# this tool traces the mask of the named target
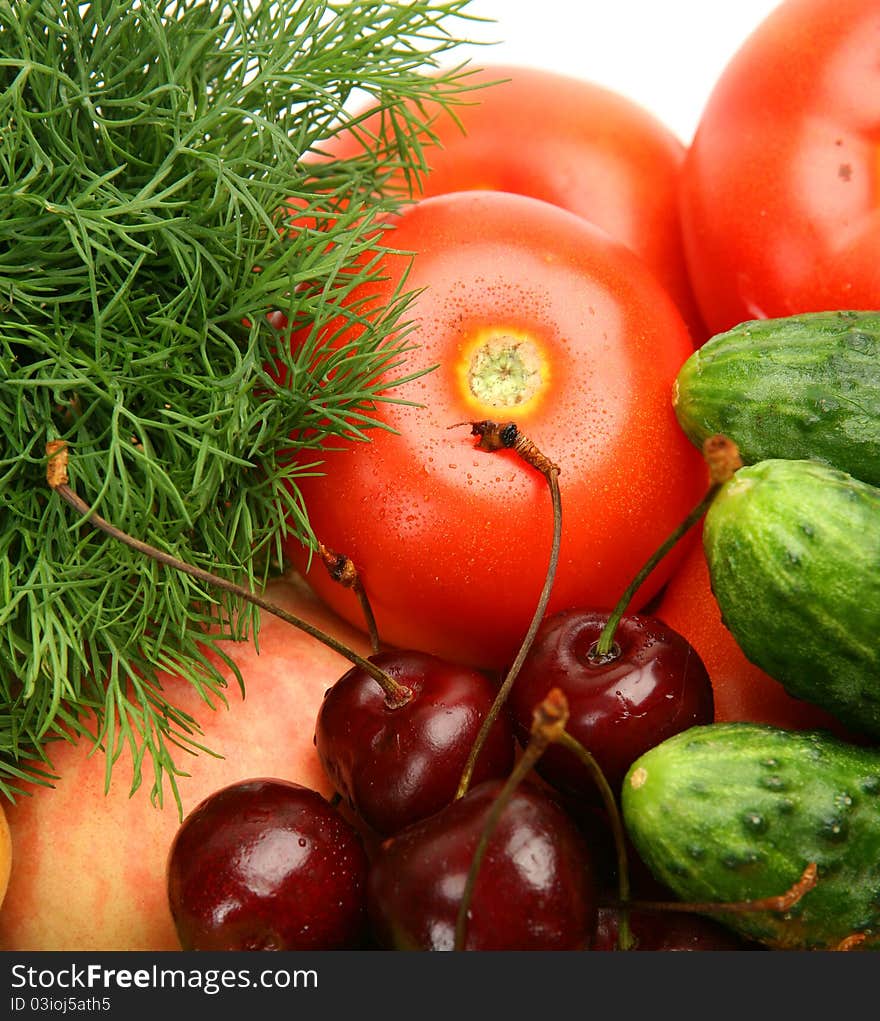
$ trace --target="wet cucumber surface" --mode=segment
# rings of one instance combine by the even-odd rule
[[[716,913],[715,918],[744,935],[780,949],[832,949],[855,934],[861,949],[880,949],[880,750],[847,744],[822,732],[795,732],[756,724],[728,723],[692,728],[658,745],[632,765],[622,788],[622,807],[626,828],[640,856],[660,880],[685,902],[735,902],[782,895],[796,883],[811,863],[817,866],[818,882],[787,912]]]
[[[690,439],[699,446],[706,437],[721,432],[736,442],[746,464],[773,458],[818,459],[872,484],[880,485],[880,311],[835,311],[745,322],[724,333],[715,335],[686,361],[676,380],[674,403],[677,418]]]
[[[748,659],[781,682],[791,694],[821,706],[855,731],[880,736],[880,490],[817,462],[776,459],[741,468],[719,493],[705,517],[703,539],[712,587],[725,623]]]

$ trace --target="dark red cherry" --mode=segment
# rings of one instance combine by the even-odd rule
[[[471,668],[454,665],[426,653],[411,651],[388,651],[373,656],[370,660],[412,693],[407,704],[390,709],[380,683],[359,667],[351,668],[326,694],[316,722],[315,742],[320,761],[337,791],[364,822],[382,835],[391,834],[420,819],[433,814],[453,800],[473,743],[498,690],[486,675]],[[508,775],[514,759],[515,741],[509,717],[502,712],[491,729],[477,761],[473,782]]]
[[[649,911],[634,910],[630,912],[630,926],[634,942],[630,950],[643,951],[723,951],[756,950],[758,946],[741,938],[733,932],[710,918],[687,912]],[[618,947],[618,912],[613,908],[600,907],[596,933],[591,949],[598,951],[616,951]]]
[[[623,616],[616,630],[614,651],[600,660],[593,651],[608,618],[608,613],[571,610],[545,619],[517,678],[507,704],[522,741],[528,735],[534,708],[553,686],[561,688],[567,698],[570,714],[566,730],[590,751],[602,769],[614,792],[618,793],[627,769],[639,756],[668,737],[691,726],[712,722],[714,715],[713,693],[707,670],[695,649],[677,632],[655,617],[635,615]],[[586,768],[566,749],[552,745],[542,756],[536,768],[553,786],[579,792],[594,791],[595,784]]]
[[[596,886],[588,846],[574,824],[549,795],[529,783],[520,784],[502,814],[480,868],[471,905],[465,950],[581,950],[589,947],[593,937],[597,907]],[[372,864],[368,881],[368,906],[373,934],[381,947],[403,950],[454,950],[456,921],[470,865],[489,812],[503,782],[491,780],[477,786],[432,817],[418,822],[384,842]]]
[[[359,947],[365,933],[365,890],[368,862],[359,834],[318,792],[294,783],[272,779],[255,779],[231,785],[209,796],[185,818],[172,843],[167,864],[168,901],[183,950],[333,950]]]

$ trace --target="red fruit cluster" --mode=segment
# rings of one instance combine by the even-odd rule
[[[544,780],[532,775],[514,789],[490,825],[516,756],[514,732],[526,746],[535,708],[553,687],[562,691],[569,706],[568,732],[589,749],[616,789],[631,761],[669,734],[713,718],[711,686],[697,654],[683,639],[653,617],[622,618],[612,653],[597,659],[594,648],[609,615],[569,612],[543,622],[507,701],[488,732],[465,790],[460,788],[469,755],[499,690],[496,678],[417,651],[385,651],[370,658],[394,683],[394,697],[366,670],[354,666],[327,692],[317,720],[315,740],[320,760],[340,796],[337,806],[299,785],[264,779],[236,785],[211,796],[183,822],[168,859],[168,896],[183,947],[203,949],[326,949],[374,946],[390,949],[579,950],[611,948],[617,930],[599,901],[611,894],[616,864],[608,853],[609,831],[582,824],[582,814],[608,821],[597,804],[594,778],[567,749],[551,746],[540,761]],[[646,944],[682,949],[709,948],[715,930],[679,914],[667,926],[662,916],[638,921]],[[736,941],[726,933],[716,941],[723,948]],[[468,911],[461,903],[471,883]]]

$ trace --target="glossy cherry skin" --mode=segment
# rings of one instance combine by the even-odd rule
[[[358,948],[365,935],[365,886],[369,863],[359,834],[318,791],[278,779],[254,779],[228,786],[208,797],[185,818],[172,843],[167,864],[168,899],[183,950],[329,950]]]
[[[538,787],[525,783],[518,787],[494,831],[475,885],[465,945],[466,950],[578,950],[588,948],[593,938],[597,907],[596,887],[590,854],[584,838],[562,809]],[[385,948],[403,950],[454,950],[456,919],[471,862],[488,814],[503,782],[491,780],[479,785],[438,813],[411,826],[383,843],[372,863],[368,883],[368,907],[374,938]]]
[[[408,704],[390,709],[380,684],[360,667],[351,668],[326,694],[316,722],[315,742],[319,758],[331,782],[353,811],[376,832],[386,836],[438,811],[454,798],[469,754],[482,723],[494,699],[497,688],[485,674],[471,668],[454,665],[424,652],[392,651],[377,654],[370,659],[413,693]],[[509,775],[514,760],[515,740],[509,717],[504,712],[495,721],[477,761],[472,782]]]
[[[601,663],[590,655],[610,615],[603,612],[570,610],[544,620],[510,694],[508,706],[521,741],[528,735],[534,708],[553,686],[563,689],[571,712],[566,730],[592,753],[614,792],[618,793],[628,767],[643,753],[674,734],[694,725],[713,722],[714,704],[711,680],[697,652],[684,638],[657,618],[644,615],[623,616],[614,636],[618,652]],[[569,751],[554,745],[543,754],[536,768],[553,786],[581,793],[596,791],[590,772]]]
[[[714,920],[692,913],[633,910],[630,914],[630,925],[635,944],[629,949],[637,951],[733,951],[758,949],[757,945],[746,941]],[[599,911],[596,933],[591,949],[597,951],[618,951],[618,913],[614,909],[601,907]]]

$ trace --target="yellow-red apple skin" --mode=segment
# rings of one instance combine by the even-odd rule
[[[115,764],[110,792],[104,795],[104,756],[100,752],[90,756],[91,742],[55,745],[52,765],[60,778],[53,789],[38,788],[6,809],[15,861],[0,915],[0,949],[12,951],[180,950],[167,901],[165,870],[168,851],[179,824],[178,808],[169,794],[162,809],[152,806],[148,792],[153,778],[145,761],[145,784],[130,797],[131,760],[125,755]],[[229,670],[228,709],[210,710],[182,680],[167,679],[172,701],[193,714],[204,728],[204,744],[225,757],[179,755],[190,775],[178,780],[184,815],[215,790],[242,779],[277,776],[331,794],[313,745],[314,722],[324,693],[351,665],[343,656],[278,618],[263,612],[257,647],[250,641],[225,646],[243,674],[246,694],[244,701]],[[265,594],[284,609],[323,628],[363,655],[370,653],[367,638],[334,616],[295,578],[272,583]]]
[[[2,906],[8,886],[11,873],[12,861],[12,849],[11,834],[5,810],[0,806],[0,906]]]

